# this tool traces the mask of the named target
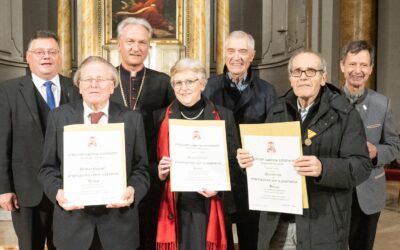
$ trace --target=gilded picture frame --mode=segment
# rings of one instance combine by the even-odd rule
[[[153,26],[153,42],[165,44],[182,44],[183,36],[183,0],[127,0],[123,1],[119,0],[106,0],[105,13],[105,44],[113,44],[117,43],[117,26],[119,22],[128,17],[134,17],[145,18]]]

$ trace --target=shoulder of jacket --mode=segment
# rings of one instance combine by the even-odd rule
[[[371,89],[367,89],[368,93],[367,91],[367,98],[375,100],[382,102],[387,103],[390,98],[386,96]]]
[[[146,74],[151,74],[149,75],[155,76],[166,79],[168,79],[168,82],[170,77],[166,74],[166,73],[158,71],[148,68],[146,68]]]
[[[212,84],[216,84],[216,83],[221,81],[224,77],[224,75],[222,74],[218,74],[220,75],[214,75],[209,77],[207,81],[207,84],[211,83]]]
[[[61,84],[65,84],[69,86],[72,85],[74,85],[73,80],[72,78],[66,77],[62,75],[59,74],[60,82]]]
[[[327,83],[326,86],[325,92],[324,94],[328,95],[329,103],[330,107],[338,111],[339,112],[347,114],[351,112],[354,108],[350,103],[345,96],[340,90],[340,89],[335,86],[331,84]]]
[[[270,111],[269,112],[275,113],[285,111],[287,108],[287,100],[283,97],[279,97],[274,104],[270,107]]]
[[[27,81],[28,80],[32,80],[30,79],[29,79],[27,75],[7,80],[1,83],[0,82],[0,87],[7,88],[9,88],[16,87],[19,82]]]

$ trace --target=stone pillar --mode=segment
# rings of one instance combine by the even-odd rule
[[[340,21],[340,50],[347,43],[353,40],[366,40],[372,44],[372,45],[376,46],[376,0],[340,0],[340,10],[341,14]],[[369,79],[367,83],[367,87],[375,89],[375,73],[373,72]],[[342,85],[344,83],[344,79],[342,73],[340,77]]]
[[[208,65],[206,58],[207,51],[206,42],[206,22],[205,18],[206,14],[206,1],[202,0],[192,0],[190,8],[190,17],[188,29],[189,30],[188,34],[189,38],[189,57],[200,61],[204,65]]]
[[[306,0],[305,4],[306,8],[306,22],[305,33],[306,31],[305,40],[305,46],[307,49],[311,49],[312,38],[311,33],[312,35],[312,18],[313,14],[312,9],[312,0]]]
[[[96,7],[97,5],[96,0],[87,0],[81,1],[80,8],[80,16],[81,14],[80,22],[78,27],[79,33],[79,51],[78,56],[79,64],[86,58],[89,56],[99,55],[98,41],[97,9]]]
[[[61,74],[70,78],[72,74],[72,50],[71,27],[71,6],[69,0],[58,0],[58,34],[60,41],[59,40],[60,49],[60,53],[62,57],[62,63]]]
[[[228,36],[230,31],[229,22],[229,0],[218,0],[217,9],[217,27],[216,34],[217,32],[216,39],[216,73],[219,74],[223,73],[224,63],[225,65],[224,52],[225,52],[224,48],[226,39]]]

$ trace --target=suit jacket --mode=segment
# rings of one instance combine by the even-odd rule
[[[363,212],[367,214],[371,214],[379,212],[384,208],[386,199],[386,191],[384,165],[394,160],[399,156],[400,144],[399,136],[396,132],[394,128],[392,113],[389,98],[370,89],[366,89],[363,95],[358,101],[355,106],[359,113],[363,122],[365,128],[367,140],[368,141],[377,147],[378,155],[370,176],[365,182],[357,186],[357,195],[360,207]]]
[[[83,101],[76,101],[49,112],[43,159],[38,176],[46,194],[52,202],[56,204],[53,218],[54,240],[55,246],[64,249],[88,249],[93,239],[93,233],[97,230],[102,244],[105,249],[136,249],[139,245],[139,229],[138,204],[145,195],[150,185],[149,176],[147,170],[148,161],[143,133],[144,129],[141,115],[115,103],[110,102],[109,109],[109,123],[125,123],[125,131],[126,168],[127,184],[135,189],[134,202],[129,208],[107,209],[103,207],[89,207],[82,210],[66,211],[57,205],[56,196],[58,189],[63,189],[63,126],[74,124],[83,124]]]
[[[11,192],[15,192],[21,206],[28,207],[32,207],[38,205],[42,199],[43,191],[36,177],[42,157],[44,134],[40,118],[34,84],[30,74],[25,76],[7,81],[7,82],[0,84],[0,112],[1,116],[0,123],[0,194]],[[70,79],[60,76],[61,90],[61,103],[65,103],[79,98],[79,93],[76,87],[72,83]]]

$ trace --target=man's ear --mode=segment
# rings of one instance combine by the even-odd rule
[[[256,50],[253,50],[251,57],[251,62],[252,62],[255,56],[256,52]]]
[[[341,72],[344,73],[344,60],[340,60],[340,64]]]

